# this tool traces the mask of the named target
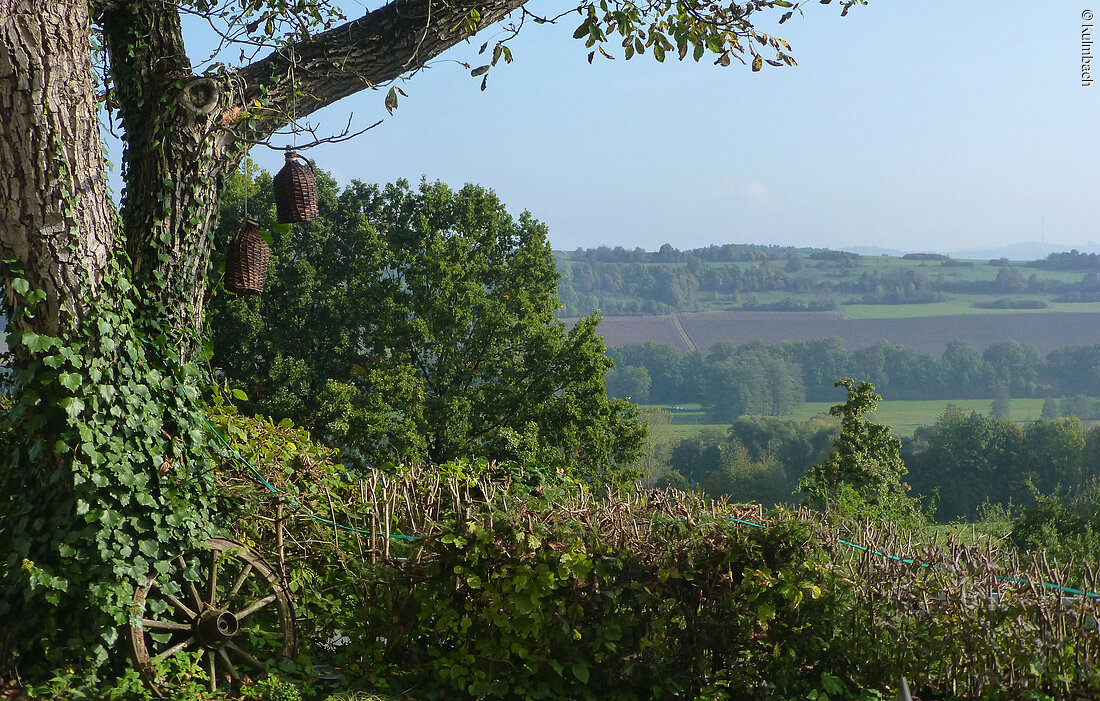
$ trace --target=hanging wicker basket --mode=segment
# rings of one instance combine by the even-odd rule
[[[230,243],[226,263],[224,287],[229,291],[239,295],[259,294],[263,292],[270,254],[268,245],[258,233],[258,224],[251,220],[246,220]]]
[[[316,179],[312,163],[292,151],[286,153],[286,161],[284,167],[273,177],[273,186],[276,204],[278,223],[291,223],[311,221],[318,217]],[[307,164],[302,164],[299,159]]]

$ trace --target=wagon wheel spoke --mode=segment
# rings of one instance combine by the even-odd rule
[[[159,590],[162,598],[174,607],[190,620],[196,617],[197,613],[191,609],[179,599],[173,595],[163,591],[159,584],[154,581],[151,585],[151,587]]]
[[[233,582],[222,603],[228,605],[229,601],[236,595],[245,581],[248,577],[252,570],[252,564],[246,562]]]
[[[197,638],[192,635],[157,654],[154,658],[159,660],[166,659],[178,652],[192,645],[197,642]]]
[[[216,650],[218,658],[220,657],[228,672],[233,680],[237,681],[241,679],[241,675],[237,671],[224,648]],[[211,654],[215,653],[211,650]]]
[[[266,607],[277,599],[277,594],[274,593],[254,602],[244,609],[243,609],[235,614],[238,621],[245,619],[248,616]]]
[[[205,652],[205,656],[207,660],[208,688],[211,693],[215,693],[217,690],[217,682],[215,658],[215,651],[211,649]]]
[[[210,555],[211,559],[210,573],[208,579],[208,596],[207,601],[212,608],[217,608],[217,580],[219,569],[220,560],[217,551],[211,551]]]
[[[163,621],[154,619],[142,618],[142,624],[143,628],[151,630],[160,630],[182,632],[188,632],[192,630],[191,624],[184,624],[171,621]]]
[[[198,611],[202,611],[204,607],[202,599],[194,582],[184,576],[184,584],[192,598]],[[186,571],[188,567],[187,562],[183,555],[179,555],[177,559],[180,565],[182,571]]]
[[[242,658],[246,662],[257,670],[262,671],[266,670],[266,666],[260,661],[234,644],[230,643],[226,645],[226,649],[232,650],[236,654]]]

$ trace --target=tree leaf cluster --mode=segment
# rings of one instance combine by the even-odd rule
[[[809,494],[811,503],[823,507],[837,505],[873,513],[881,518],[911,524],[920,521],[913,501],[906,494],[908,487],[902,480],[907,471],[900,454],[901,441],[893,436],[889,428],[864,419],[882,399],[876,392],[873,384],[866,382],[857,383],[851,378],[842,378],[835,385],[847,389],[847,401],[830,408],[829,413],[840,419],[841,428],[826,459],[812,467],[800,480],[800,488]]]
[[[324,176],[319,186],[321,218],[275,238],[266,293],[256,298],[217,297],[210,305],[214,365],[234,387],[246,391],[247,409],[290,418],[349,451],[348,459],[374,464],[389,462],[441,463],[461,457],[533,459],[566,466],[597,481],[622,479],[619,471],[639,457],[643,429],[627,401],[606,399],[604,376],[611,364],[596,333],[598,317],[583,318],[570,329],[554,318],[556,274],[544,227],[526,212],[514,220],[491,191],[470,184],[456,191],[442,184],[423,181],[416,189],[403,181],[383,187],[355,183],[341,192]],[[271,216],[270,179],[262,175],[248,201],[249,212],[262,219]],[[226,198],[222,239],[228,237],[244,205],[241,189]]]

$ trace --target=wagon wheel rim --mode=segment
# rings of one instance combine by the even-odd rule
[[[170,561],[168,573],[150,578],[147,584],[137,589],[134,596],[134,612],[141,622],[130,625],[129,636],[131,657],[144,683],[159,698],[165,698],[168,682],[157,677],[156,662],[193,652],[191,662],[180,672],[185,675],[201,671],[207,678],[209,691],[238,685],[252,674],[261,674],[267,671],[266,660],[283,661],[293,658],[297,649],[293,609],[289,593],[272,567],[247,546],[226,538],[212,538],[205,542],[205,551],[185,553]],[[198,579],[189,579],[183,574],[192,568],[198,573]]]

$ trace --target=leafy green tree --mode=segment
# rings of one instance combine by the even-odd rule
[[[712,473],[719,469],[721,464],[723,439],[722,433],[718,429],[707,428],[695,435],[683,439],[673,447],[669,460],[670,468],[692,484],[703,484]]]
[[[1019,464],[1019,455],[1023,441],[1023,431],[1011,422],[955,408],[946,410],[932,426],[919,428],[905,449],[904,457],[915,492],[927,496],[938,493],[937,518],[942,521],[976,518],[983,503],[1007,504],[1012,498],[1018,501],[1025,495]]]
[[[745,415],[734,421],[728,432],[730,443],[738,443],[746,449],[751,459],[758,462],[774,457],[792,484],[816,463],[824,459],[828,454],[831,445],[839,432],[834,418],[817,418],[804,422],[785,417],[772,417]]]
[[[674,441],[671,428],[672,416],[670,412],[656,407],[642,407],[638,418],[646,424],[646,438],[640,465],[640,479],[643,487],[654,487],[660,484],[670,476],[669,462]],[[674,486],[687,486],[682,483]]]
[[[832,401],[836,396],[835,380],[851,372],[853,361],[852,353],[846,349],[841,339],[837,337],[824,338],[787,342],[790,358],[801,368],[808,401]]]
[[[1100,343],[1081,346],[1071,346],[1051,351],[1047,356],[1043,369],[1043,381],[1052,383],[1062,394],[1082,393],[1091,396],[1100,396]]]
[[[788,414],[806,396],[799,369],[790,363],[775,349],[771,349],[758,342],[737,346],[727,342],[719,342],[712,346],[706,376],[704,399],[712,416],[719,421],[732,421],[744,414],[776,416]]]
[[[1031,478],[1037,488],[1044,494],[1052,494],[1058,488],[1070,490],[1080,487],[1083,482],[1084,452],[1086,444],[1079,419],[1070,417],[1044,421],[1040,420],[1029,423],[1024,430],[1024,438],[1021,450],[1021,473]]]
[[[948,343],[940,359],[941,371],[941,380],[947,390],[953,392],[953,396],[960,398],[969,397],[980,395],[987,385],[981,362],[980,356],[970,344],[963,341],[953,340]]]
[[[649,341],[641,344],[629,344],[609,349],[608,353],[618,367],[633,366],[645,367],[651,379],[650,398],[653,402],[665,403],[693,402],[698,400],[702,360],[697,353],[684,353],[671,345]]]
[[[796,480],[789,478],[783,467],[775,457],[769,455],[759,460],[754,460],[745,447],[734,440],[723,451],[718,469],[712,472],[703,483],[704,490],[715,498],[728,497],[737,502],[758,502],[769,508],[781,502],[790,502],[792,491],[796,484]]]
[[[1057,562],[1063,564],[1074,563],[1070,571],[1070,577],[1081,578],[1086,567],[1100,559],[1100,484],[1093,479],[1083,488],[1071,494],[1060,492],[1048,495],[1036,494],[1033,502],[1013,521],[1010,537],[1013,544],[1023,552],[1049,554]]]
[[[892,435],[888,427],[868,421],[863,417],[874,411],[881,398],[869,382],[856,383],[852,378],[843,378],[835,384],[848,390],[846,403],[830,407],[830,414],[841,419],[841,430],[827,459],[811,468],[801,481],[801,487],[815,503],[829,505],[851,493],[870,508],[865,514],[907,519],[917,516],[915,507],[906,494],[907,485],[901,480],[907,471],[900,455],[901,442]]]
[[[1010,267],[1002,267],[998,272],[994,285],[995,289],[999,292],[1006,293],[1017,293],[1026,291],[1028,287],[1027,281],[1018,269]]]
[[[631,404],[605,396],[604,375],[612,363],[604,354],[596,316],[579,320],[571,329],[554,318],[556,273],[544,226],[525,212],[513,220],[493,192],[470,184],[455,192],[441,183],[422,182],[415,191],[405,180],[382,188],[355,183],[339,195],[327,178],[320,187],[322,216],[281,236],[274,248],[268,291],[260,298],[219,297],[211,306],[215,364],[234,386],[244,390],[256,411],[290,417],[376,464],[389,460],[440,463],[463,456],[537,459],[570,467],[593,479],[605,479],[603,472],[639,459],[644,433]],[[240,203],[227,198],[223,227],[230,231]],[[265,212],[270,206],[270,192],[256,192],[251,205]]]
[[[1041,412],[1041,418],[1045,420],[1052,420],[1061,416],[1059,402],[1048,397],[1043,404]]]
[[[1022,344],[1012,339],[988,345],[982,353],[982,360],[989,368],[992,383],[1006,385],[1013,396],[1019,397],[1032,396],[1037,386],[1041,361],[1041,355],[1037,348],[1028,344]]]
[[[998,384],[993,387],[993,397],[990,410],[990,416],[1000,419],[1008,419],[1011,415],[1011,397],[1007,385],[1003,384]]]
[[[642,366],[625,366],[611,369],[607,376],[607,389],[609,396],[630,399],[635,402],[643,404],[649,401],[651,382],[648,370]]]

